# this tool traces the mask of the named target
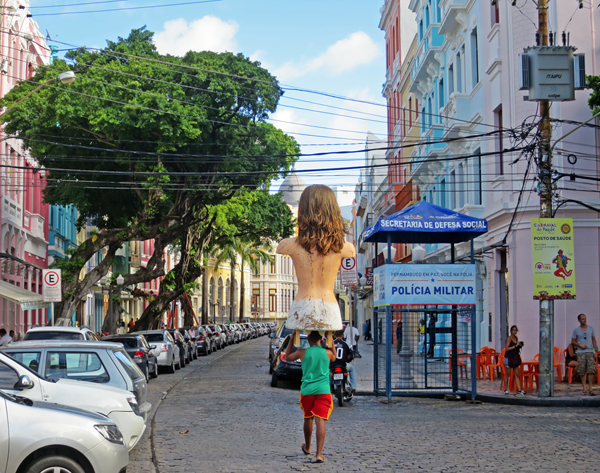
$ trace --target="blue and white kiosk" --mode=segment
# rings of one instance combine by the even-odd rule
[[[395,395],[462,393],[476,395],[476,332],[475,315],[476,293],[476,272],[473,239],[488,232],[487,220],[469,216],[423,201],[382,219],[363,231],[363,241],[374,243],[376,247],[375,255],[379,253],[378,243],[387,244],[387,257],[384,265],[374,269],[373,297],[375,306],[372,323],[374,335],[374,370],[375,392],[387,395],[388,399]],[[415,244],[450,244],[450,264],[392,264],[392,243]],[[471,241],[470,264],[455,264],[455,243]],[[412,343],[421,335],[415,315],[420,313],[427,324],[422,343]],[[397,337],[397,357],[393,358],[393,313],[398,315],[396,334],[402,332],[402,337]],[[392,375],[397,372],[397,383],[392,387]],[[386,371],[380,370],[382,362]],[[385,332],[385,345],[382,336]]]

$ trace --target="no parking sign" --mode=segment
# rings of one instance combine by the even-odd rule
[[[356,258],[344,258],[341,263],[340,272],[340,281],[342,285],[358,285],[358,276],[356,262]]]
[[[62,300],[61,287],[61,269],[42,269],[43,283],[43,298],[44,302],[59,302]]]

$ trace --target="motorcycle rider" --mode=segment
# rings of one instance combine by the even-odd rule
[[[350,399],[356,391],[356,384],[354,367],[351,363],[354,358],[354,354],[352,350],[344,340],[344,330],[339,330],[334,333],[334,344],[336,357],[336,361],[330,363],[330,372],[336,367],[346,368],[348,373],[349,383],[351,390]]]

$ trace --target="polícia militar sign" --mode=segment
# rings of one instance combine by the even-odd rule
[[[423,304],[432,305],[472,305],[476,303],[476,290],[475,265],[469,264],[387,264],[374,269],[374,306]]]

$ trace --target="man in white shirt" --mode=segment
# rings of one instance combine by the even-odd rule
[[[8,334],[4,328],[0,329],[0,346],[9,344],[13,341],[12,337]]]
[[[358,341],[360,336],[359,332],[357,328],[349,325],[346,325],[344,332],[344,340],[348,345],[352,347],[354,353],[356,354],[356,350]]]

